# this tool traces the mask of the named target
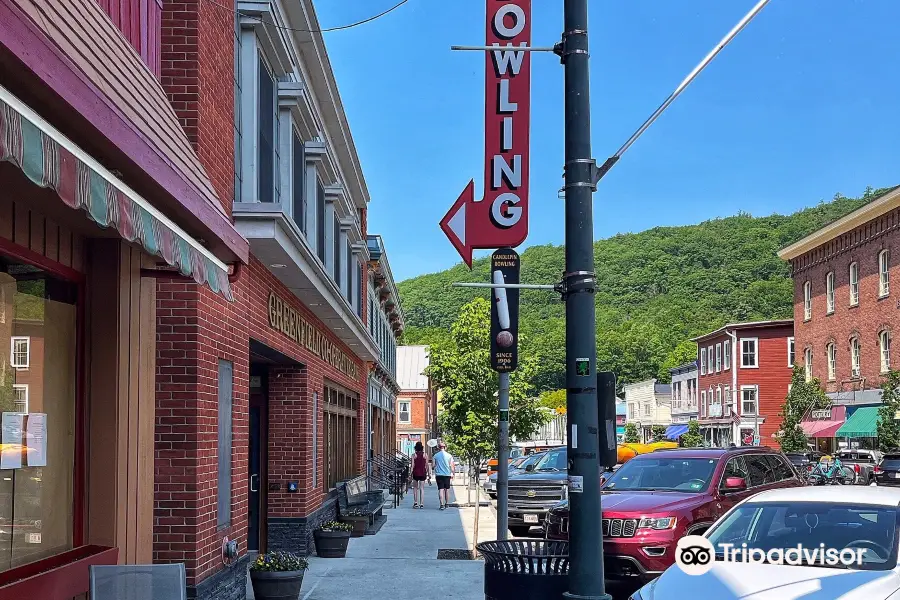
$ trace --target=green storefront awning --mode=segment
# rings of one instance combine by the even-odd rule
[[[835,434],[835,438],[870,438],[877,437],[878,407],[863,407],[856,410],[838,430]]]

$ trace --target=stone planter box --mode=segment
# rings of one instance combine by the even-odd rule
[[[257,600],[297,600],[300,594],[305,571],[272,572],[268,571],[250,571],[250,577],[254,595]]]
[[[317,556],[324,558],[341,558],[345,557],[348,544],[350,537],[350,532],[342,531],[331,532],[327,531],[315,530],[313,535]]]

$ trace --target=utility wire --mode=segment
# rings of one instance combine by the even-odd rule
[[[214,0],[204,0],[223,10],[242,17],[254,20],[281,30],[303,33],[325,33],[342,30],[350,29],[376,20],[394,11],[410,1],[408,0],[402,0],[395,5],[380,13],[368,18],[352,23],[345,25],[315,30],[299,29],[282,26],[278,25],[273,22],[239,11],[219,3]]]

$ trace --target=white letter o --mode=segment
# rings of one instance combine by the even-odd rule
[[[499,8],[494,18],[494,28],[500,36],[508,39],[512,39],[521,33],[524,29],[526,22],[525,14],[522,8],[514,4],[507,4]],[[506,28],[504,21],[506,14],[512,14],[515,19],[515,25],[511,28]]]

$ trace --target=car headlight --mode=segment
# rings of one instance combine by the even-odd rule
[[[662,530],[674,528],[676,521],[676,517],[664,517],[660,518],[642,518],[639,523],[638,528],[641,529],[647,529]]]

